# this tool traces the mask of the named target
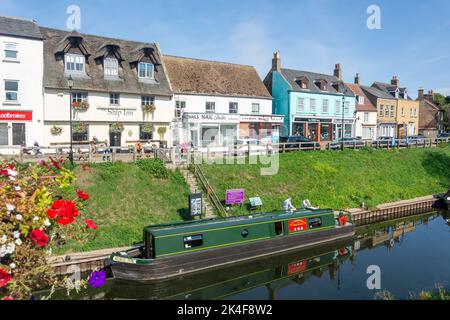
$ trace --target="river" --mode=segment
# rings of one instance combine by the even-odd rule
[[[278,299],[284,300],[327,299],[365,299],[372,300],[380,297],[380,293],[387,290],[397,299],[410,299],[412,294],[416,294],[424,290],[435,290],[437,284],[450,288],[450,226],[446,221],[450,214],[437,212],[358,228],[355,239],[323,247],[289,253],[195,275],[149,285],[143,285],[112,280],[108,281],[106,286],[97,290],[89,289],[71,298],[78,299],[148,299],[207,300],[214,299],[255,300]],[[368,289],[368,280],[373,273],[368,273],[369,266],[380,273],[378,278],[372,277],[369,283],[381,285],[381,289]],[[52,298],[61,300],[65,295],[57,292]]]

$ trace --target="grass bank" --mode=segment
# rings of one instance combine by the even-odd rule
[[[313,205],[335,209],[360,207],[363,202],[368,207],[373,207],[379,204],[413,198],[446,191],[450,185],[450,145],[427,149],[384,150],[366,149],[358,151],[348,150],[341,152],[295,152],[280,155],[280,166],[278,174],[271,176],[261,176],[260,170],[263,165],[202,165],[205,174],[221,200],[225,201],[225,192],[229,189],[242,188],[246,189],[246,197],[260,196],[264,204],[263,211],[281,210],[283,201],[291,194],[295,206],[300,207],[302,200],[309,199]],[[247,208],[241,209],[237,208],[232,210],[233,214],[248,214]]]
[[[142,231],[144,226],[172,221],[180,221],[187,218],[188,212],[187,208],[188,202],[189,189],[181,173],[166,170],[163,164],[157,163],[152,160],[145,160],[136,164],[126,164],[122,163],[93,165],[88,167],[76,167],[75,171],[77,178],[76,185],[87,192],[90,196],[88,207],[90,215],[99,227],[94,240],[86,242],[77,242],[69,240],[65,249],[76,252],[118,247],[128,246],[138,241],[142,241]]]

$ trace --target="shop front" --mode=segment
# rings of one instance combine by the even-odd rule
[[[33,111],[10,111],[0,110],[0,146],[20,146],[25,147],[27,144],[27,135],[31,138],[28,128],[30,124],[33,120]]]
[[[333,122],[333,140],[338,140],[342,138],[343,135],[345,139],[346,138],[353,138],[355,134],[354,135],[355,129],[355,120],[351,119],[347,119],[343,121],[341,120],[343,119],[334,119]],[[342,129],[344,126],[344,136],[342,130]]]
[[[183,113],[183,120],[184,142],[192,145],[195,147],[215,147],[232,145],[236,142],[238,135],[239,119],[240,121],[239,115],[221,114],[195,113]]]
[[[321,142],[330,142],[333,138],[333,121],[331,118],[327,119],[317,118],[303,118],[295,117],[293,123],[293,135],[298,136],[303,136],[308,138],[314,141]]]
[[[279,138],[284,132],[283,126],[284,124],[284,116],[258,115],[240,115],[239,134],[239,139],[256,139],[256,140],[271,144],[279,144]]]

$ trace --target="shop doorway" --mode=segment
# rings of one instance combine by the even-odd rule
[[[308,138],[312,140],[313,141],[319,141],[318,130],[318,124],[316,123],[311,123],[309,124],[308,125]]]
[[[110,134],[110,146],[113,147],[121,147],[121,133],[119,132],[113,132],[111,133]]]

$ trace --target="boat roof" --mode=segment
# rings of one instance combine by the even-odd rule
[[[329,214],[334,214],[333,209],[320,209],[316,210],[302,209],[291,214],[284,211],[278,212],[274,212],[243,216],[203,220],[197,220],[180,222],[176,223],[156,225],[144,228],[144,232],[150,233],[156,237],[165,236],[175,234],[189,233],[207,229],[208,231],[210,230],[229,227],[249,225],[256,223],[261,223],[273,221],[279,221],[302,218],[307,218],[320,215]]]

